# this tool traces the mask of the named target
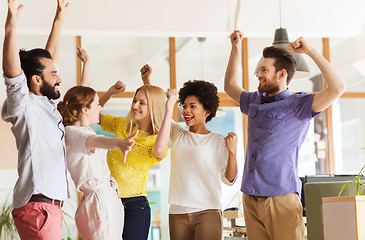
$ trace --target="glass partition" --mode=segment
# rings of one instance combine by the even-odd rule
[[[336,154],[336,174],[357,174],[360,170],[361,166],[365,164],[365,150],[361,150],[361,148],[365,147],[365,113],[361,110],[361,106],[365,106],[365,99],[361,98],[341,98],[334,106],[333,110],[334,128],[334,139]],[[355,106],[360,109],[357,111],[355,110]]]
[[[98,91],[105,91],[113,84],[119,80],[126,84],[126,91],[133,91],[143,84],[140,76],[140,68],[145,64],[149,64],[153,70],[151,77],[151,83],[160,87],[165,90],[170,86],[169,63],[169,39],[165,37],[109,37],[109,38],[94,36],[83,36],[81,39],[81,45],[88,53],[90,57],[90,70],[91,86]]]
[[[184,82],[195,79],[208,81],[214,83],[217,87],[219,92],[224,92],[223,83],[224,85],[224,78],[230,52],[231,46],[229,36],[223,36],[221,37],[204,37],[198,38],[194,37],[188,38],[176,38],[176,63],[177,87],[178,89],[182,87]]]
[[[365,57],[363,44],[364,40],[364,33],[350,38],[337,38],[331,39],[330,43],[331,49],[331,61],[332,63],[343,78],[345,79],[347,86],[346,92],[365,92]]]

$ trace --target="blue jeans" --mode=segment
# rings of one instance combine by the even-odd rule
[[[121,198],[124,208],[125,213],[125,217],[123,233],[123,240],[147,240],[149,232],[150,225],[151,219],[151,210],[146,196],[141,196],[139,197]]]

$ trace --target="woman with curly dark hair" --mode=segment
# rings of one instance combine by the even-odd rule
[[[188,129],[174,122],[171,128],[171,139],[172,143],[169,203],[170,203],[169,218],[170,239],[175,240],[191,239],[208,240],[222,240],[222,219],[220,202],[221,194],[221,185],[220,181],[228,185],[232,185],[235,181],[237,173],[236,152],[237,136],[233,133],[229,133],[227,137],[211,132],[206,128],[206,123],[215,117],[219,104],[219,98],[217,94],[217,89],[215,85],[206,81],[196,80],[186,82],[179,92],[179,103],[182,108],[182,114]]]

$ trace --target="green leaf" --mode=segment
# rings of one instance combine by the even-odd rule
[[[344,190],[351,184],[356,183],[353,181],[351,182],[349,182],[343,185],[338,195],[338,197],[340,197],[342,192],[344,191],[342,190]]]
[[[365,195],[365,189],[363,189],[363,191],[359,194],[361,195]]]

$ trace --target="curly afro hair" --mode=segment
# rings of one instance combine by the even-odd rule
[[[190,80],[185,82],[183,86],[179,91],[179,104],[182,105],[184,104],[185,100],[188,96],[195,96],[198,98],[204,109],[210,112],[210,115],[207,117],[205,122],[208,122],[217,115],[216,114],[220,102],[219,100],[217,87],[212,83],[206,81],[200,80]]]

